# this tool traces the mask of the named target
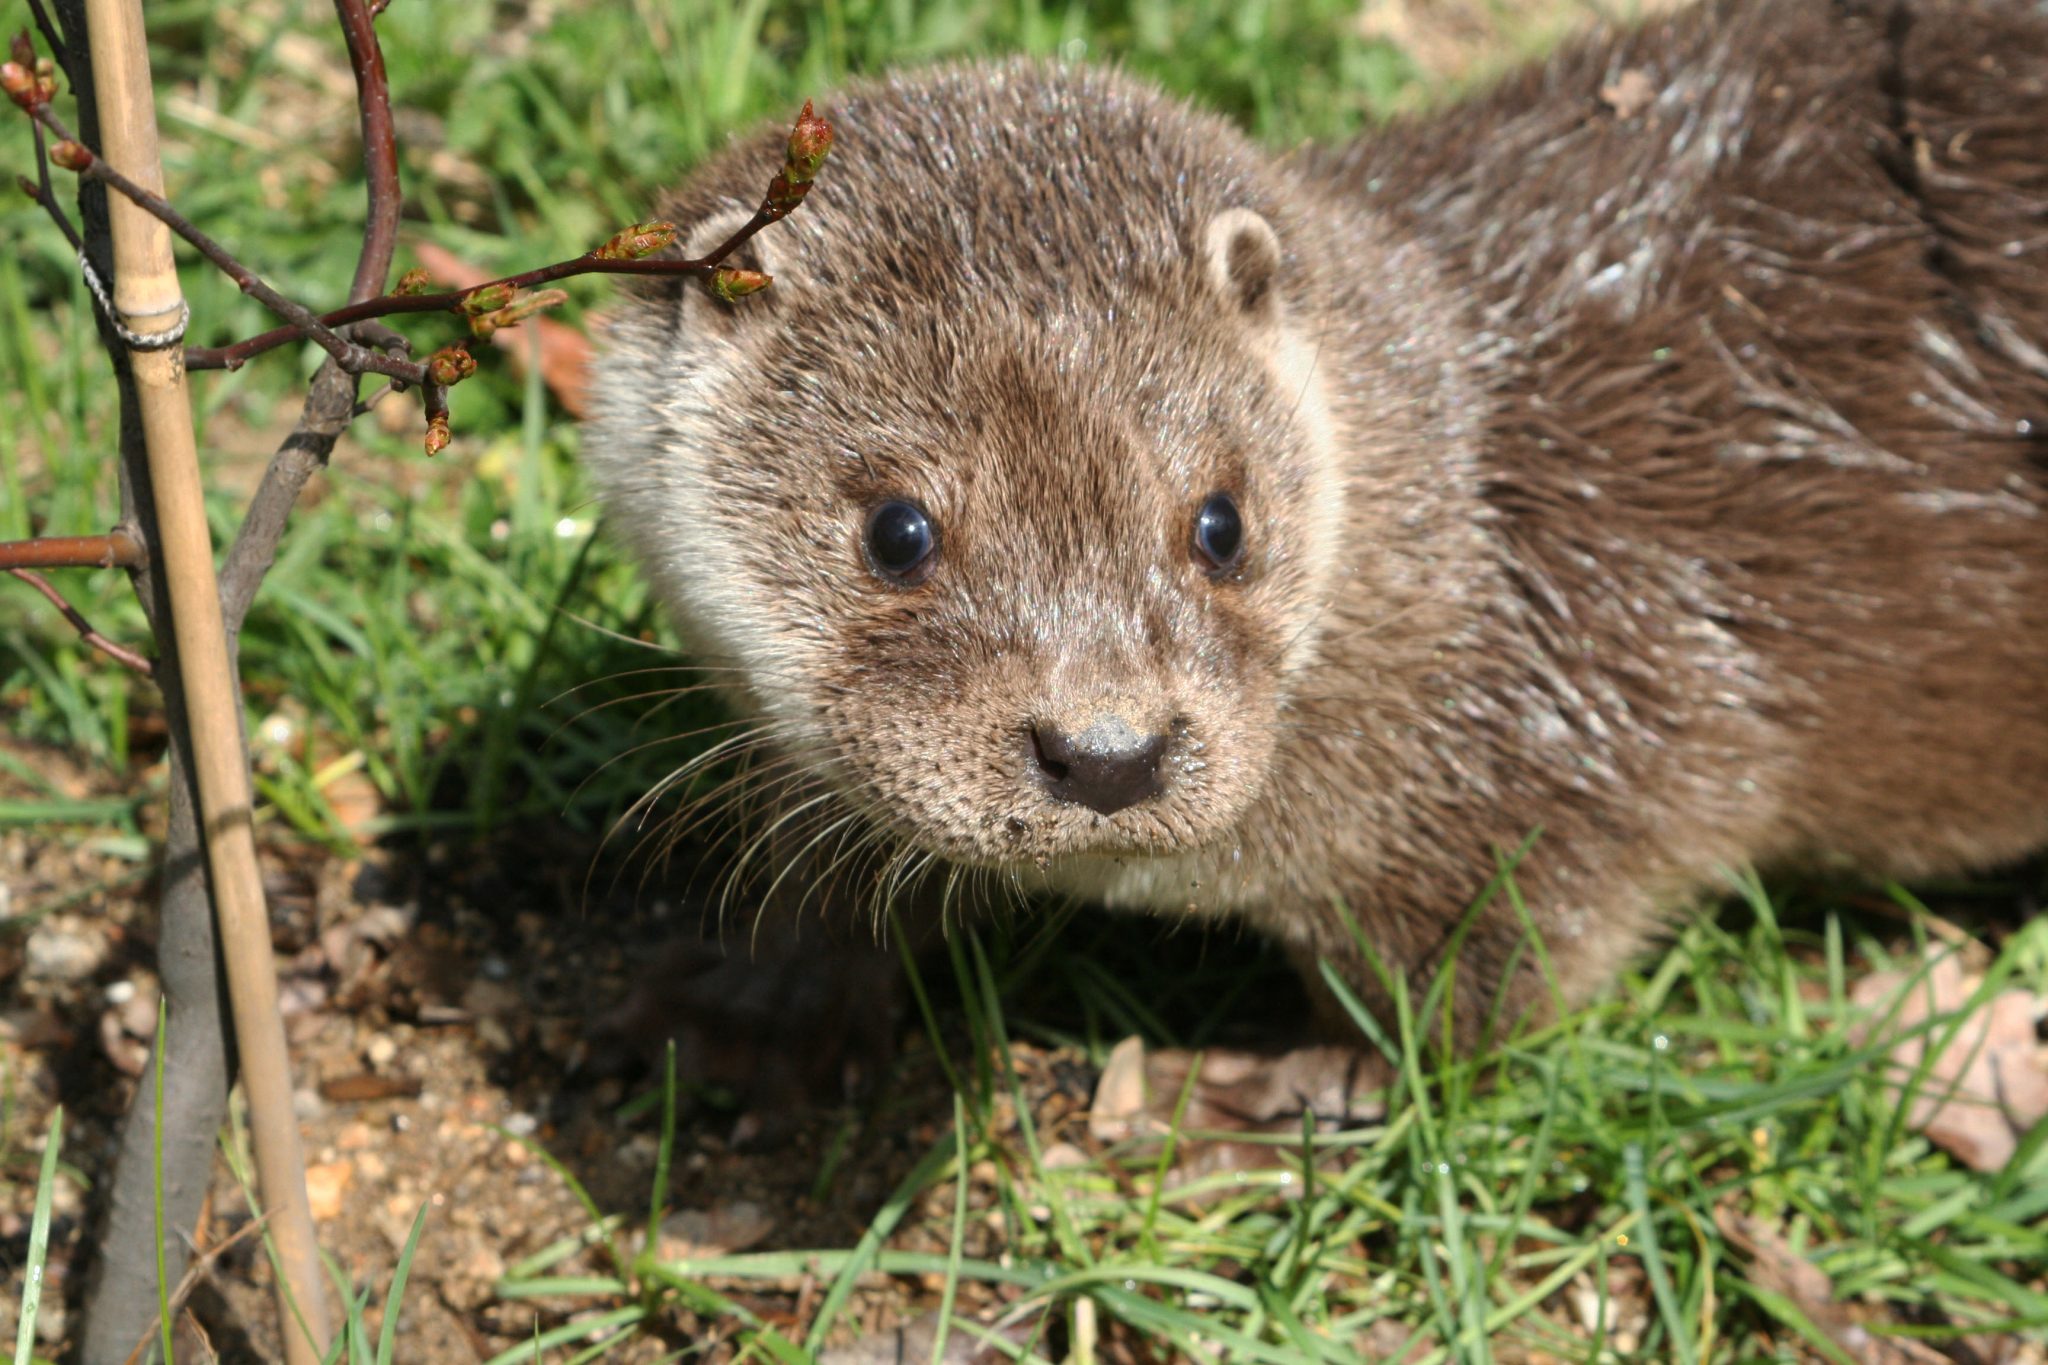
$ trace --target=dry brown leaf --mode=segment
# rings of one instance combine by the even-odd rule
[[[1890,1049],[1896,1096],[1921,1066],[1930,1042],[1939,1049],[1917,1091],[1907,1122],[1974,1170],[2001,1170],[2014,1154],[2020,1136],[2048,1114],[2048,1054],[2037,1033],[2037,1023],[2048,1010],[2048,999],[2021,989],[2006,989],[1984,1002],[1969,1019],[1914,1032],[1925,1020],[1958,1012],[1982,985],[1982,975],[1966,975],[1957,954],[1941,947],[1925,973],[1883,972],[1864,977],[1851,992],[1852,1000],[1874,1013],[1857,1031],[1859,1041],[1881,1028],[1884,1037],[1899,1039]]]
[[[1788,1299],[1826,1336],[1860,1365],[1944,1365],[1948,1357],[1912,1339],[1878,1336],[1868,1329],[1875,1311],[1836,1302],[1830,1277],[1794,1250],[1779,1229],[1722,1205],[1715,1210],[1715,1223],[1725,1237],[1751,1259],[1746,1276],[1750,1283]]]
[[[1100,1078],[1088,1116],[1089,1135],[1102,1144],[1165,1137],[1192,1067],[1199,1065],[1180,1124],[1182,1134],[1172,1174],[1175,1183],[1221,1171],[1269,1168],[1280,1163],[1278,1150],[1271,1143],[1237,1142],[1213,1137],[1191,1138],[1186,1134],[1299,1135],[1304,1113],[1314,1114],[1319,1129],[1371,1121],[1385,1115],[1384,1087],[1391,1078],[1379,1058],[1342,1045],[1314,1045],[1274,1053],[1221,1048],[1197,1052],[1173,1049],[1148,1052],[1141,1039],[1132,1036],[1115,1046]]]
[[[775,1231],[776,1221],[758,1202],[737,1199],[715,1207],[677,1210],[661,1220],[657,1256],[666,1263],[732,1254],[755,1246]]]
[[[819,1354],[820,1365],[894,1365],[907,1361],[932,1361],[937,1338],[938,1316],[934,1313],[922,1315],[904,1324],[868,1334],[851,1343],[828,1348]],[[1013,1357],[994,1341],[985,1340],[982,1333],[955,1327],[948,1335],[936,1365],[996,1365]],[[1019,1348],[1031,1343],[1044,1329],[1035,1311],[994,1328],[992,1334],[998,1340]]]

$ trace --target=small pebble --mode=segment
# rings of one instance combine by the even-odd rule
[[[26,942],[24,970],[27,978],[67,983],[86,980],[97,970],[104,956],[104,943],[94,936],[72,930],[65,922],[52,918],[47,919],[30,934]]]

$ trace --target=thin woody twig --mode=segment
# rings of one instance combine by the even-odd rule
[[[394,353],[409,357],[412,345],[411,340],[403,334],[376,321],[363,321],[352,325],[351,333],[358,341],[388,353]],[[393,380],[402,387],[405,381]]]
[[[189,221],[166,200],[130,179],[102,156],[85,147],[45,103],[29,106],[30,116],[61,141],[55,155],[59,164],[81,175],[100,180],[164,224],[238,284],[240,288],[291,324],[299,335],[312,340],[353,373],[371,371],[411,379],[410,362],[388,359],[337,334],[306,308],[280,294],[211,237]]]
[[[42,0],[29,0],[29,5],[38,28],[50,49],[53,59],[75,86],[76,78],[72,68],[69,51],[47,12]]]
[[[196,1246],[189,1235],[185,1237],[186,1246],[194,1253],[194,1260],[167,1299],[173,1317],[183,1311],[185,1303],[201,1283],[213,1279],[215,1265],[233,1247],[263,1230],[269,1222],[270,1216],[267,1212],[246,1223],[231,1235],[213,1246],[202,1249]],[[137,1365],[153,1344],[161,1319],[154,1316],[126,1360],[126,1365]]]
[[[105,637],[41,575],[27,569],[11,568],[8,573],[34,587],[63,615],[86,644],[99,650],[139,675],[149,679],[154,677],[154,665],[150,660]]]
[[[234,1065],[217,976],[218,955],[176,663],[164,645],[170,634],[162,578],[153,564],[132,572],[136,596],[154,635],[167,736],[166,806],[158,881],[155,963],[171,1017],[187,1022],[158,1036],[166,1087],[161,1115],[146,1098],[130,1105],[113,1171],[101,1187],[105,1219],[97,1242],[103,1251],[74,1349],[85,1365],[120,1365],[157,1303],[156,1247],[178,1227],[191,1225],[211,1180],[215,1135],[224,1120]],[[121,410],[118,479],[122,524],[134,526],[138,538],[154,537],[157,522],[139,438],[135,398],[111,322],[102,315],[97,330],[112,363],[110,379]],[[48,0],[66,41],[81,130],[95,143],[99,139],[97,77],[82,0]],[[83,250],[105,280],[114,274],[108,246],[108,191],[99,181],[75,184]],[[180,1245],[167,1248],[179,1267],[187,1259]]]
[[[401,335],[373,320],[398,314],[444,312],[467,316],[473,333],[485,337],[567,297],[562,291],[532,288],[581,274],[708,275],[715,292],[728,301],[767,286],[768,275],[723,267],[720,263],[754,235],[800,207],[831,146],[832,129],[805,104],[788,140],[785,158],[753,216],[707,254],[693,259],[655,258],[676,236],[674,224],[652,223],[630,227],[583,255],[458,290],[422,294],[403,282],[397,292],[377,294],[389,273],[400,207],[395,134],[372,0],[335,0],[357,82],[368,204],[363,248],[347,306],[319,316],[282,295],[154,192],[132,181],[77,139],[48,106],[55,86],[31,70],[25,34],[17,43],[21,60],[6,67],[8,96],[29,115],[37,130],[39,183],[29,191],[55,215],[59,213],[48,184],[47,159],[110,187],[168,227],[282,319],[285,325],[223,348],[185,347],[185,370],[237,368],[251,358],[299,338],[311,338],[347,375],[381,374],[398,386],[427,389],[427,453],[446,447],[449,437],[445,388],[455,380],[435,371],[435,357],[416,363]],[[42,128],[61,140],[44,156]]]
[[[387,294],[319,315],[317,321],[331,328],[369,319],[406,314],[464,311],[465,304],[481,291],[495,289],[518,290],[580,275],[607,274],[664,277],[714,274],[722,262],[756,233],[787,214],[761,211],[711,252],[692,259],[609,259],[592,252],[533,269],[492,279],[468,289],[421,294]],[[221,348],[194,347],[187,350],[187,366],[193,370],[236,369],[252,358],[302,338],[306,334],[297,325],[285,325]]]
[[[139,568],[146,562],[145,548],[125,532],[116,530],[105,535],[89,536],[45,537],[21,541],[0,542],[0,568],[9,569],[21,568],[34,569],[73,567],[114,567]]]
[[[626,229],[601,246],[578,257],[487,281],[466,289],[433,293],[390,293],[323,314],[318,321],[332,328],[397,314],[444,312],[477,314],[483,300],[501,297],[509,304],[521,291],[575,276],[593,274],[664,276],[705,275],[720,280],[723,261],[759,231],[789,215],[801,204],[832,143],[831,125],[815,116],[807,101],[790,134],[783,167],[774,175],[756,213],[710,252],[692,259],[654,258],[674,237],[675,228],[668,224],[645,224]],[[191,369],[236,368],[251,358],[304,335],[294,327],[287,325],[223,348],[188,348],[186,361]],[[747,292],[767,282],[763,276],[737,292]]]
[[[349,294],[351,301],[366,299],[383,292],[396,244],[401,204],[396,137],[383,59],[367,0],[334,0],[356,82],[366,181],[367,205],[363,246]]]
[[[55,223],[74,251],[81,249],[82,239],[56,197],[49,173],[46,139],[42,126],[32,122],[38,178],[33,183],[25,177],[17,176],[17,183],[23,192],[38,203]]]
[[[393,394],[403,392],[407,386],[394,379],[370,394],[367,398],[361,399],[354,404],[351,416],[362,416],[373,410],[386,398]]]
[[[294,1365],[318,1365],[327,1346],[329,1314],[305,1186],[303,1142],[293,1110],[290,1055],[279,1015],[276,964],[252,817],[253,786],[244,744],[240,691],[229,644],[207,517],[189,381],[179,347],[186,309],[172,257],[173,227],[159,214],[126,193],[109,207],[115,323],[127,343],[122,366],[131,387],[155,521],[151,548],[170,601],[168,649],[175,649],[180,709],[187,725],[207,864],[262,1201],[272,1211],[279,1272],[274,1281],[284,1358]],[[105,161],[128,168],[152,191],[165,182],[141,0],[84,0],[94,62],[94,98]],[[52,159],[60,166],[82,170],[70,147],[52,147]]]
[[[418,365],[420,379],[391,377],[386,388],[364,403],[356,403],[356,381],[331,359],[316,372],[297,424],[271,458],[222,566],[221,583],[224,617],[232,642],[238,642],[242,621],[271,563],[297,497],[317,471],[324,469],[336,441],[352,420],[386,393],[417,385],[426,376],[427,365]],[[391,118],[387,74],[373,23],[361,0],[335,0],[356,81],[368,201],[363,241],[351,286],[351,299],[373,296],[384,288],[394,256],[400,199],[395,128]],[[410,343],[403,335],[376,321],[363,321],[349,331],[359,341],[410,359]]]

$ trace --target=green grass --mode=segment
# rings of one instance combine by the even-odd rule
[[[1798,1255],[1831,1279],[1836,1300],[1884,1306],[1876,1331],[1939,1346],[1972,1334],[2041,1336],[2048,1325],[2047,1124],[2002,1175],[1971,1174],[1904,1129],[1880,1048],[1857,1041],[1844,985],[1856,964],[1887,961],[1887,947],[1839,911],[1800,905],[1795,928],[1753,886],[1745,924],[1697,918],[1648,974],[1630,976],[1612,1000],[1472,1061],[1446,1062],[1429,1047],[1430,1011],[1409,1012],[1395,1031],[1373,1030],[1399,1075],[1386,1122],[1333,1135],[1273,1139],[1271,1170],[1207,1176],[1164,1192],[1157,1145],[1133,1145],[1078,1166],[1047,1167],[1028,1107],[984,1073],[963,1083],[954,1122],[881,1209],[857,1245],[662,1263],[611,1244],[597,1273],[566,1271],[620,1226],[590,1203],[591,1228],[511,1268],[500,1290],[508,1300],[581,1298],[588,1306],[542,1340],[564,1344],[599,1326],[622,1339],[664,1307],[721,1315],[766,1359],[807,1359],[863,1273],[927,1276],[1006,1287],[1040,1344],[1118,1325],[1193,1358],[1299,1362],[1414,1350],[1414,1361],[1525,1359],[1656,1361],[1853,1359],[1813,1321],[1815,1302],[1781,1294],[1715,1228],[1721,1208],[1782,1228]],[[739,1302],[805,1273],[818,1277],[822,1306],[801,1343]],[[1007,1056],[988,961],[972,943],[956,961],[978,1040]],[[2039,981],[2048,965],[2048,923],[2038,921],[2007,941],[1987,979]],[[968,1211],[1001,1220],[1000,1257],[963,1251]],[[1921,1026],[1938,1041],[1959,1022],[1944,1016]],[[893,1248],[890,1239],[916,1226],[922,1248]],[[986,1330],[963,1317],[953,1332]]]
[[[863,1271],[941,1275],[946,1303],[977,1281],[1004,1284],[1042,1313],[1039,1353],[1121,1324],[1198,1359],[1335,1359],[1362,1337],[1436,1361],[1535,1349],[1569,1361],[1828,1359],[1797,1304],[1754,1284],[1713,1223],[1723,1203],[1782,1228],[1843,1297],[1884,1304],[1934,1343],[1966,1330],[2040,1333],[2048,1318],[2048,1177],[2040,1128],[2005,1175],[1970,1174],[1905,1129],[1873,1057],[1851,1039],[1844,982],[1886,954],[1891,923],[1861,920],[1827,899],[1787,906],[1750,887],[1747,909],[1687,924],[1672,949],[1602,1005],[1477,1061],[1443,1064],[1428,1050],[1428,1008],[1380,1039],[1403,1077],[1390,1123],[1276,1146],[1270,1173],[1210,1181],[1200,1205],[1161,1189],[1159,1154],[1140,1150],[1057,1170],[989,1055],[1008,1035],[1079,1046],[1097,1061],[1127,1031],[1200,1044],[1253,983],[1203,978],[1209,1011],[1164,1008],[1188,983],[1117,970],[1071,946],[1013,957],[964,951],[954,964],[981,1065],[962,1076],[956,1119],[855,1246],[662,1266],[626,1246],[624,1220],[589,1203],[590,1229],[509,1271],[506,1297],[577,1295],[587,1314],[521,1348],[518,1359],[577,1360],[676,1306],[725,1319],[759,1357],[807,1359]],[[626,641],[666,639],[644,591],[595,531],[571,425],[496,357],[455,399],[457,445],[429,466],[416,433],[363,421],[300,509],[241,642],[260,789],[272,827],[346,850],[328,778],[356,766],[374,783],[381,811],[363,834],[487,833],[517,819],[605,829],[673,753],[607,766],[610,757],[689,725],[625,697],[662,686],[660,674],[582,685],[667,661]],[[855,73],[953,55],[1014,50],[1118,60],[1228,112],[1274,144],[1345,133],[1415,95],[1411,59],[1358,30],[1354,0],[1062,6],[1003,0],[881,0],[823,5],[695,0],[566,5],[544,31],[521,32],[522,8],[397,1],[380,21],[404,137],[409,240],[433,240],[486,267],[512,269],[576,253],[632,220],[703,151]],[[314,304],[337,300],[351,265],[360,194],[338,52],[325,6],[245,7],[180,0],[150,6],[173,197],[286,291]],[[13,198],[0,207],[0,538],[98,530],[113,519],[112,396],[74,265],[53,228]],[[0,821],[137,851],[136,801],[157,801],[151,692],[93,655],[26,589],[0,581],[0,706],[13,736],[59,747],[134,796],[75,800],[2,751],[29,797],[0,806]],[[195,383],[222,540],[317,357],[307,349]],[[226,282],[195,266],[185,272],[200,343],[248,335],[266,320]],[[756,1317],[741,1289],[799,1272],[819,1275],[825,1312],[796,1335]],[[141,619],[119,574],[67,572],[64,589],[110,636],[141,641]],[[2048,925],[2037,922],[2005,940],[1993,975],[2048,982]],[[368,1291],[348,1291],[351,1359],[391,1357],[363,1328]],[[1585,1288],[1602,1331],[1566,1330],[1552,1295]],[[1003,1258],[967,1254],[968,1215],[1002,1226]],[[0,137],[12,166],[28,168],[28,134],[17,120]],[[603,287],[578,280],[567,316],[601,303]],[[1548,26],[1555,5],[1515,18],[1511,35]],[[1040,1011],[1031,982],[1071,981]],[[1336,1146],[1346,1161],[1333,1172],[1303,1158]],[[8,32],[26,21],[18,0],[0,9]]]

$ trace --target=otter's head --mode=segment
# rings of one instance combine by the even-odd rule
[[[747,696],[844,801],[914,844],[958,862],[1049,867],[1073,857],[1180,853],[1226,839],[1267,785],[1291,687],[1318,650],[1319,620],[1335,576],[1344,497],[1317,366],[1324,252],[1311,247],[1280,169],[1228,127],[1109,73],[1012,66],[944,70],[850,93],[828,110],[838,132],[833,159],[800,213],[754,238],[741,262],[775,276],[766,293],[725,304],[693,282],[644,295],[614,324],[588,456],[622,527],[706,661],[737,669]],[[779,143],[763,135],[709,166],[670,209],[696,253],[743,221]]]

